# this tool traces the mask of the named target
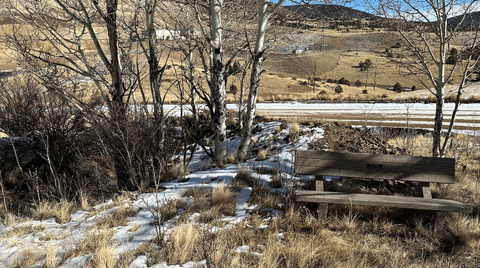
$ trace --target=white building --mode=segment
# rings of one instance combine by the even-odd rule
[[[175,38],[179,38],[180,36],[180,31],[175,30],[163,29],[155,29],[155,39],[158,40],[171,40]],[[146,38],[148,37],[148,32],[147,30],[143,30],[142,33],[143,37]]]

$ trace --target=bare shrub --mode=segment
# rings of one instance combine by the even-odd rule
[[[101,154],[102,148],[98,146],[98,136],[85,119],[88,115],[82,114],[76,108],[72,108],[67,101],[37,84],[34,80],[27,78],[23,80],[18,77],[11,80],[2,80],[0,94],[0,131],[6,133],[15,139],[0,139],[0,154],[4,164],[0,168],[1,173],[10,178],[22,178],[21,180],[11,181],[5,185],[8,190],[12,190],[23,199],[38,202],[43,199],[52,200],[73,200],[80,191],[87,193],[102,191],[107,193],[113,191],[112,174],[108,160]],[[99,103],[94,95],[85,100],[85,105],[91,107],[90,113],[95,114]],[[82,99],[81,93],[78,98]]]
[[[394,86],[394,91],[398,93],[400,93],[404,90],[403,89],[400,83],[398,81]]]
[[[335,93],[338,94],[342,93],[343,92],[343,88],[339,85],[338,84],[335,88]]]

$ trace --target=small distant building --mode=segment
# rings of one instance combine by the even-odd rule
[[[155,39],[158,40],[169,40],[180,37],[180,31],[175,30],[163,29],[155,29]],[[144,38],[148,38],[148,31],[146,30],[142,30],[142,35]]]
[[[292,52],[292,54],[300,54],[305,52],[303,51],[305,50],[301,49],[296,48],[298,49],[293,49]]]

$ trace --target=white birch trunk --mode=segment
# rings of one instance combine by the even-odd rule
[[[445,79],[445,64],[448,51],[447,50],[447,34],[448,36],[447,27],[447,23],[446,4],[444,0],[442,8],[439,9],[441,19],[439,21],[439,37],[440,41],[439,54],[437,65],[438,69],[438,75],[436,83],[434,83],[435,87],[437,100],[436,103],[436,108],[434,128],[433,134],[432,157],[443,157],[441,154],[441,133],[443,124],[444,112],[444,101]]]
[[[259,20],[257,30],[257,36],[254,54],[252,64],[252,68],[250,80],[250,85],[249,96],[247,102],[247,108],[245,124],[243,128],[240,144],[237,153],[237,157],[240,159],[245,159],[247,155],[252,134],[253,124],[256,112],[256,104],[261,73],[262,73],[261,69],[263,61],[264,43],[266,30],[269,18],[273,13],[267,11],[269,0],[259,0]],[[275,5],[273,12],[278,9],[278,7],[282,5],[284,1],[282,0]]]
[[[226,157],[226,91],[224,77],[225,66],[223,60],[222,29],[222,20],[221,13],[223,4],[223,0],[212,0],[210,6],[210,18],[211,48],[211,76],[212,92],[211,92],[214,110],[213,123],[215,131],[215,161],[218,165],[222,165]]]

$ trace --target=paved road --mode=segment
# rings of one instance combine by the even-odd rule
[[[284,102],[280,103],[259,103],[257,106],[257,114],[277,119],[278,118],[301,122],[335,122],[344,123],[352,125],[383,126],[393,126],[404,127],[425,128],[429,129],[433,128],[433,124],[435,113],[435,104],[411,103],[314,103],[289,102]],[[455,128],[459,131],[480,131],[480,104],[461,104],[457,116]],[[454,107],[453,103],[445,103],[445,128],[451,116]],[[166,110],[171,110],[177,114],[179,110],[177,106],[169,105]],[[233,104],[228,104],[227,109],[239,109]]]

